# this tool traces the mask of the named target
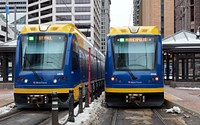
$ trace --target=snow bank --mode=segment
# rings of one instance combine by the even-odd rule
[[[99,100],[94,100],[94,102],[93,102],[88,106],[90,107],[85,108],[83,111],[83,113],[81,113],[76,117],[75,118],[75,122],[68,122],[67,125],[84,125],[97,124],[99,122],[99,118],[101,118],[98,116],[104,112],[106,112],[107,109],[106,108],[102,106],[102,104],[104,101],[104,95],[105,97],[104,91],[101,96],[97,99]],[[59,123],[64,123],[64,122],[68,117],[69,116],[65,116],[65,117],[59,120]],[[74,110],[74,114],[76,115],[78,111],[78,107],[80,106],[77,106]]]
[[[12,110],[15,105],[15,103],[11,103],[13,104],[10,104],[6,106],[0,108],[0,115],[4,114]]]

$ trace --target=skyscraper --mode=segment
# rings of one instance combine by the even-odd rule
[[[138,25],[138,24],[142,26],[150,26],[154,25],[158,27],[163,38],[167,37],[173,34],[174,34],[174,0],[134,0],[134,6],[135,8],[133,13],[134,17],[132,18],[134,18],[133,22],[135,22],[134,25]]]
[[[111,0],[101,0],[101,49],[100,49],[102,53],[106,54],[105,53],[105,52],[107,48],[106,49],[107,45],[106,47],[107,39],[106,39],[108,32],[109,34],[110,28],[110,8]]]

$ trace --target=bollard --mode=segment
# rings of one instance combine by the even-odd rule
[[[98,91],[97,86],[97,82],[95,82],[95,99],[97,99],[98,93],[97,95]]]
[[[94,99],[93,94],[93,87],[94,83],[91,83],[91,90],[90,94],[91,98],[91,102],[93,102]]]
[[[69,90],[69,99],[70,97],[69,104],[69,114],[68,121],[71,122],[75,122],[74,115],[74,97],[73,93],[74,91],[73,90]]]
[[[83,111],[83,104],[82,91],[82,87],[80,85],[79,90],[79,113],[82,113]]]
[[[101,93],[100,88],[100,82],[98,80],[97,84],[98,88],[98,96],[99,98]]]
[[[89,107],[89,103],[88,92],[88,84],[86,84],[85,87],[85,107]]]
[[[56,92],[52,92],[52,125],[58,125],[58,100],[57,93]]]

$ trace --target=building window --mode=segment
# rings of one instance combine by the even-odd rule
[[[33,2],[38,2],[38,0],[28,0],[28,4],[35,3]]]
[[[90,15],[75,15],[75,20],[90,20]]]
[[[52,21],[52,17],[47,17],[42,19],[41,18],[41,23],[45,23],[50,22]]]
[[[39,24],[39,20],[36,20],[28,22],[28,24]]]
[[[46,9],[48,10],[41,11],[41,16],[46,15],[52,13],[52,8],[50,9]]]
[[[71,12],[71,7],[57,7],[56,10],[57,13],[70,12]]]
[[[61,16],[56,16],[56,21],[71,21],[72,18],[71,15],[59,15]]]
[[[5,32],[6,32],[6,27],[5,26],[1,26],[1,30]]]
[[[75,0],[75,4],[90,4],[90,0]]]
[[[43,3],[41,3],[41,8],[52,5],[52,0],[48,1],[47,1]]]
[[[28,19],[34,18],[39,16],[38,12],[34,13],[28,15]]]
[[[75,12],[90,12],[91,7],[75,7]]]
[[[90,31],[86,32],[81,32],[87,37],[91,37]]]
[[[30,7],[28,7],[28,10],[29,12],[34,10],[38,9],[38,4]]]
[[[83,23],[79,24],[75,24],[75,26],[79,29],[89,29],[91,25],[92,24],[86,23]]]
[[[56,0],[56,4],[71,4],[71,0]]]

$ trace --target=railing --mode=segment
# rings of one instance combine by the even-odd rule
[[[83,108],[83,93],[82,95],[83,88],[81,87],[79,87],[79,99],[78,103],[79,103],[78,111],[76,115],[74,115],[74,92],[73,90],[69,90],[69,96],[66,102],[62,102],[58,97],[56,92],[53,92],[52,95],[52,125],[64,125],[68,123],[69,122],[75,122],[75,117],[76,117],[81,113],[83,113],[83,110],[87,107],[89,107],[89,103],[91,103],[101,95],[101,94],[104,90],[104,80],[100,80],[102,81],[99,81],[91,83],[91,88],[92,89],[88,90],[88,84],[85,84],[85,104]],[[67,105],[68,105],[69,109],[69,114],[67,119],[63,123],[59,123],[58,114],[59,109],[58,104],[61,103]],[[89,96],[90,94],[90,98]]]

